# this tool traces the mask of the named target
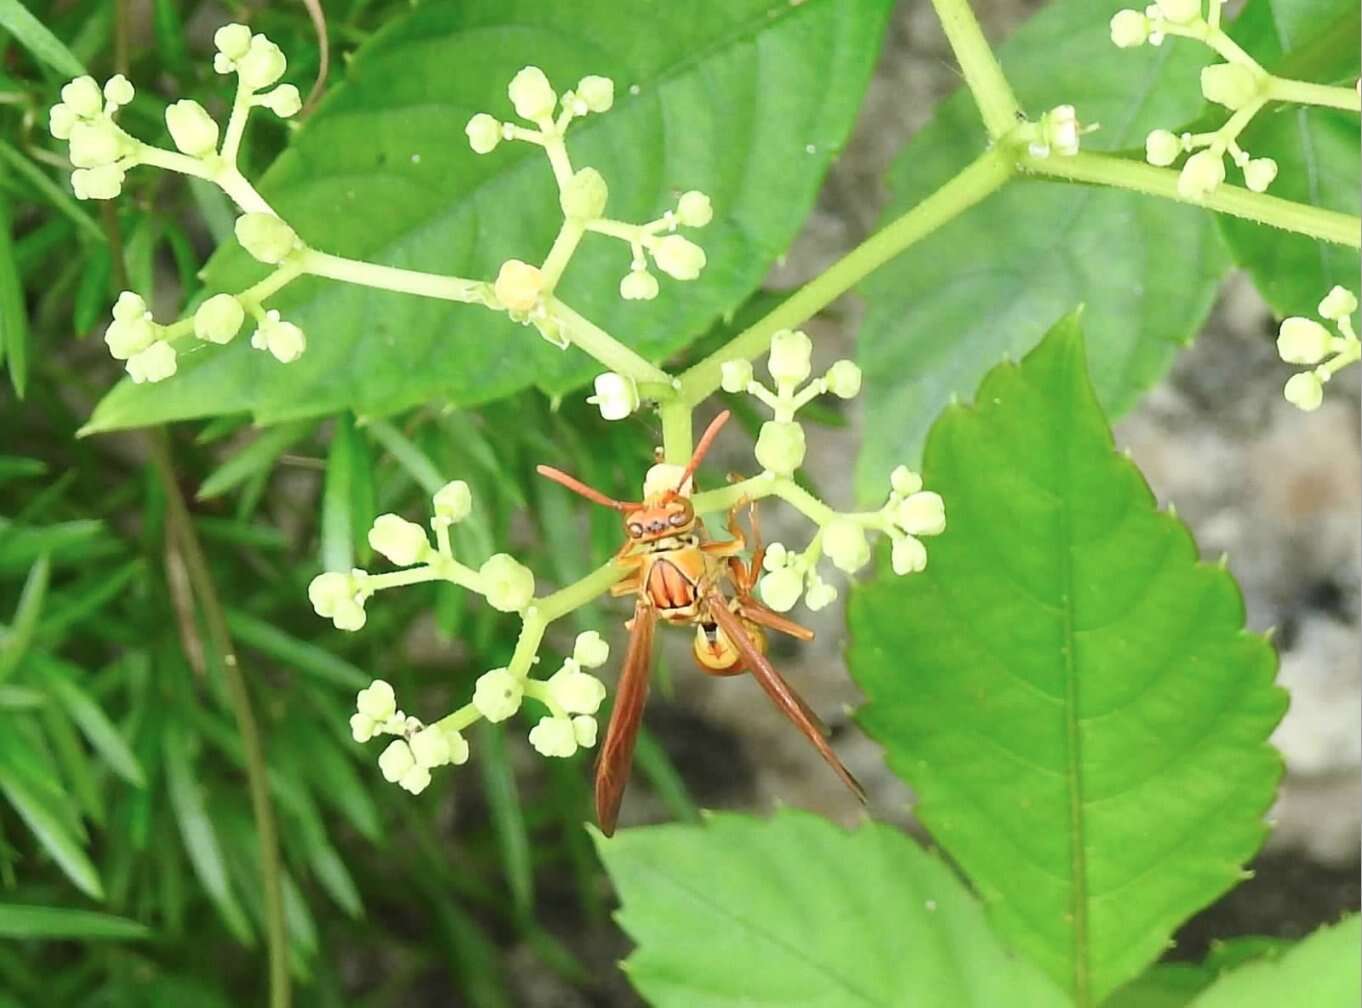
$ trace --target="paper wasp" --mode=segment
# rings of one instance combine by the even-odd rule
[[[753,511],[751,560],[740,559],[749,546],[736,520],[742,501],[730,511],[727,525],[731,540],[710,541],[691,504],[692,477],[730,413],[724,411],[709,425],[676,483],[635,503],[615,500],[552,467],[539,465],[538,472],[592,501],[622,513],[627,540],[616,557],[629,568],[610,593],[616,596],[635,595],[635,613],[628,624],[630,639],[607,733],[596,766],[595,797],[598,825],[607,836],[613,833],[627,780],[648,687],[654,631],[657,621],[695,628],[693,651],[698,665],[708,674],[725,677],[749,671],[782,713],[810,740],[826,761],[863,803],[866,792],[829,746],[826,727],[765,657],[765,628],[806,640],[813,638],[813,632],[775,612],[753,597],[752,591],[762,567],[763,552]]]

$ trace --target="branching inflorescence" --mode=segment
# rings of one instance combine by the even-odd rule
[[[1297,316],[1286,318],[1281,324],[1277,341],[1278,354],[1286,363],[1312,365],[1311,369],[1297,373],[1286,382],[1284,393],[1287,400],[1304,411],[1313,411],[1322,404],[1323,386],[1339,371],[1362,358],[1362,345],[1350,317],[1358,310],[1358,300],[1355,294],[1340,286],[1335,286],[1322,300],[1316,310],[1320,318],[1333,323],[1338,334],[1331,333],[1327,327],[1312,319]]]

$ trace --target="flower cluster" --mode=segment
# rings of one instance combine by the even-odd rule
[[[70,161],[74,168],[71,178],[73,192],[78,199],[110,199],[120,194],[127,169],[137,164],[138,143],[126,134],[113,120],[117,110],[131,102],[135,92],[129,81],[121,73],[110,78],[101,89],[93,77],[85,76],[74,79],[63,87],[60,102],[50,109],[49,128],[53,136],[68,143]]]
[[[1338,371],[1362,358],[1362,346],[1350,317],[1359,307],[1356,295],[1340,286],[1335,286],[1318,305],[1317,313],[1322,319],[1335,324],[1337,335],[1320,322],[1304,317],[1289,317],[1281,323],[1277,343],[1278,352],[1282,360],[1290,364],[1315,365],[1309,370],[1298,372],[1285,383],[1284,394],[1288,401],[1302,410],[1313,411],[1322,404],[1324,386]]]
[[[413,794],[420,794],[430,783],[432,769],[449,764],[458,765],[467,761],[470,747],[458,728],[443,721],[428,725],[398,709],[393,686],[382,680],[375,680],[356,695],[356,712],[349,721],[355,742],[364,743],[384,734],[397,737],[385,747],[379,758],[379,767],[384,778]]]

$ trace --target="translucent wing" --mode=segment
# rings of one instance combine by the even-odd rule
[[[656,620],[656,610],[641,598],[636,604],[625,662],[618,682],[614,704],[605,741],[602,746],[596,768],[595,795],[597,819],[602,832],[608,837],[614,832],[623,795],[629,776],[634,748],[648,689],[652,644]]]

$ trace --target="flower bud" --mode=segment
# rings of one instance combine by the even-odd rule
[[[811,370],[811,360],[812,344],[807,335],[801,331],[781,330],[772,337],[768,361],[768,369],[773,379],[779,384],[797,385],[808,377]]]
[[[868,563],[870,558],[870,548],[863,527],[852,519],[838,516],[823,528],[823,550],[835,566],[847,573],[854,573]]]
[[[291,84],[284,84],[275,88],[261,97],[260,103],[282,118],[288,118],[298,113],[302,106],[301,94],[296,86]]]
[[[126,369],[133,382],[139,384],[145,382],[155,383],[175,375],[177,368],[177,356],[170,344],[163,340],[157,340],[139,352],[132,355],[127,360]]]
[[[891,565],[894,573],[901,576],[922,571],[927,565],[927,554],[925,546],[917,539],[909,535],[895,540],[891,553]]]
[[[125,175],[124,171],[112,163],[97,167],[85,169],[77,169],[71,173],[71,181],[74,194],[78,199],[98,199],[103,200],[112,199],[120,194]]]
[[[457,523],[463,520],[472,512],[472,497],[469,485],[461,480],[454,480],[442,487],[433,497],[435,515],[451,523]]]
[[[511,259],[502,264],[493,288],[495,295],[508,310],[520,312],[528,312],[535,306],[543,290],[544,282],[542,273],[538,268],[519,260]]]
[[[724,362],[721,366],[721,386],[724,391],[735,394],[745,392],[753,379],[753,368],[751,362],[745,359],[735,359]]]
[[[702,227],[706,225],[712,220],[713,212],[710,198],[701,191],[692,190],[683,193],[678,202],[676,214],[681,224],[690,227]]]
[[[916,493],[922,489],[923,484],[920,476],[901,464],[892,471],[890,479],[891,485],[895,493],[905,497]]]
[[[1277,344],[1279,355],[1284,362],[1296,364],[1317,364],[1328,354],[1333,337],[1324,326],[1310,319],[1299,317],[1289,317],[1281,323]]]
[[[309,599],[318,615],[331,619],[338,629],[353,631],[361,628],[366,623],[362,597],[358,591],[354,575],[335,572],[327,572],[319,575],[312,580],[308,588]]]
[[[453,763],[458,764],[466,762],[468,754],[468,744],[457,731],[443,729],[438,726],[430,726],[419,731],[410,738],[409,745],[416,764],[429,769]]]
[[[762,567],[766,570],[772,572],[782,569],[790,564],[794,558],[784,545],[778,542],[771,542],[766,549]]]
[[[768,421],[762,424],[755,450],[755,456],[764,469],[782,476],[788,476],[801,465],[805,455],[805,436],[801,426],[794,422]]]
[[[848,399],[855,397],[860,391],[862,383],[862,373],[860,369],[853,361],[843,359],[838,361],[830,368],[825,377],[829,391],[839,398]]]
[[[472,149],[476,154],[487,154],[496,148],[502,138],[501,123],[489,114],[483,113],[478,113],[469,120],[465,127],[465,131]]]
[[[193,322],[195,336],[200,340],[220,344],[225,344],[231,341],[240,329],[244,321],[244,310],[237,298],[230,294],[220,293],[205,300],[195,312]]]
[[[508,87],[508,95],[518,115],[527,120],[536,121],[552,116],[557,97],[542,70],[534,66],[526,66],[515,75]]]
[[[402,789],[414,795],[420,794],[429,786],[431,779],[429,769],[417,764],[404,773],[397,782]]]
[[[231,60],[238,60],[247,54],[251,44],[251,31],[247,25],[236,23],[221,26],[215,33],[213,38],[214,44],[218,51]]]
[[[1074,105],[1065,104],[1055,107],[1045,114],[1043,118],[1042,134],[1045,144],[1062,156],[1073,156],[1079,152],[1080,144],[1080,131]]]
[[[581,79],[576,88],[576,94],[586,105],[591,112],[598,113],[606,112],[612,107],[614,95],[614,85],[611,79],[596,75],[590,75]]]
[[[906,532],[912,535],[923,535],[930,536],[940,534],[946,528],[946,519],[943,501],[939,494],[931,491],[920,491],[912,494],[900,502],[896,515],[897,524]]]
[[[595,219],[600,217],[605,207],[608,196],[608,187],[601,173],[594,168],[586,167],[576,172],[564,186],[560,198],[561,209],[566,217],[577,219]]]
[[[632,380],[613,372],[607,372],[597,376],[594,382],[595,395],[588,398],[588,402],[597,405],[603,418],[610,421],[624,419],[633,413],[640,405],[640,400],[636,385]]]
[[[1287,401],[1307,413],[1315,410],[1322,404],[1323,387],[1319,378],[1312,372],[1306,371],[1292,376],[1285,384],[1284,395]]]
[[[1358,299],[1354,294],[1341,286],[1335,285],[1321,302],[1318,308],[1319,315],[1324,318],[1335,321],[1340,320],[1353,314],[1358,309]]]
[[[778,612],[786,612],[793,608],[803,593],[803,575],[791,566],[763,575],[760,582],[760,591],[763,602],[772,609]]]
[[[106,120],[91,122],[76,122],[71,128],[69,140],[69,158],[72,164],[78,168],[90,169],[112,164],[119,156],[120,140],[115,128]]]
[[[477,680],[472,702],[481,715],[491,722],[497,722],[507,719],[519,709],[523,698],[523,683],[506,668],[497,668],[486,673]]]
[[[1140,46],[1148,40],[1150,27],[1148,17],[1142,12],[1130,9],[1117,11],[1110,23],[1110,36],[1113,43],[1120,48],[1127,48]]]
[[[1183,23],[1199,18],[1202,10],[1202,0],[1155,0],[1155,5],[1163,16],[1171,21]],[[1220,2],[1220,0],[1212,0],[1212,2]]]
[[[529,733],[529,740],[533,748],[546,757],[566,758],[572,756],[577,748],[574,726],[569,719],[544,715]]]
[[[520,612],[533,600],[534,586],[534,573],[507,554],[501,553],[491,557],[480,567],[479,576],[483,585],[483,592],[492,607],[504,612]]]
[[[661,238],[651,250],[655,262],[662,271],[679,280],[695,280],[706,264],[706,255],[700,247],[682,236],[673,234]]]
[[[266,320],[258,326],[257,334],[258,340],[253,338],[253,345],[259,347],[259,341],[263,341],[264,347],[281,363],[291,363],[299,358],[306,349],[305,335],[301,328],[292,322],[280,320],[277,316],[277,312],[270,312]]]
[[[1244,167],[1243,172],[1246,187],[1255,192],[1265,192],[1278,175],[1278,166],[1274,159],[1268,158],[1251,159]]]
[[[236,220],[234,229],[237,240],[250,255],[262,263],[278,264],[294,250],[298,243],[298,237],[289,225],[271,213],[254,212],[245,214]]]
[[[423,560],[430,551],[426,533],[422,527],[391,513],[385,513],[376,519],[368,534],[368,541],[370,546],[397,566],[411,566]]]
[[[652,300],[659,294],[659,285],[657,279],[645,269],[633,269],[621,281],[619,289],[620,296],[626,300]]]
[[[49,112],[49,131],[57,140],[65,140],[69,139],[73,126],[79,121],[79,117],[71,107],[63,103],[59,103],[52,106]]]
[[[395,693],[391,685],[384,680],[376,679],[371,682],[369,686],[359,691],[356,696],[356,708],[358,712],[378,722],[383,722],[393,717],[397,711]],[[341,574],[324,574],[313,580],[314,585],[323,578],[336,578],[348,583],[348,576]],[[343,595],[349,596],[343,585],[341,589]]]
[[[598,732],[598,724],[594,717],[587,715],[579,715],[572,718],[572,723],[575,740],[578,746],[588,749],[593,748],[596,744]]]
[[[584,714],[595,714],[606,696],[606,688],[599,679],[578,669],[574,662],[566,665],[547,681],[547,689],[552,700],[569,713]]]
[[[247,52],[236,60],[236,68],[241,85],[251,91],[259,91],[275,83],[284,73],[287,66],[285,56],[277,45],[261,34],[252,36]]]
[[[417,765],[415,758],[406,741],[399,739],[390,743],[379,757],[379,769],[386,780],[392,783],[396,783],[410,770]]]
[[[1257,76],[1252,70],[1238,64],[1224,63],[1203,67],[1200,77],[1202,92],[1206,99],[1234,110],[1244,107],[1260,93],[1260,84]]]
[[[642,496],[646,499],[670,490],[677,490],[685,470],[683,466],[665,463],[657,463],[649,468],[645,476]],[[687,478],[684,486],[679,487],[682,495],[689,495],[693,486],[693,478]]]
[[[156,340],[156,327],[144,314],[126,319],[115,318],[106,330],[104,339],[112,357],[119,360],[126,360],[146,349]]]
[[[103,94],[110,112],[119,107],[128,105],[135,96],[135,91],[132,85],[123,74],[117,74],[107,80],[103,89]]]
[[[1201,200],[1212,193],[1225,179],[1225,169],[1221,155],[1207,149],[1194,154],[1188,159],[1179,175],[1177,186],[1179,194],[1186,200]]]
[[[1146,161],[1152,165],[1163,167],[1171,165],[1180,155],[1182,151],[1182,145],[1178,137],[1169,131],[1160,129],[1156,129],[1149,134],[1146,139]]]
[[[61,90],[62,101],[78,118],[87,119],[92,118],[100,114],[103,108],[103,98],[99,87],[93,77],[81,76],[67,83]]]
[[[808,589],[805,598],[805,604],[812,611],[817,612],[832,604],[838,598],[838,592],[833,586],[818,578]]]
[[[371,718],[361,713],[356,713],[350,717],[349,724],[353,740],[358,743],[366,743],[379,734],[379,725]]]
[[[596,668],[605,664],[609,657],[610,649],[608,644],[597,631],[586,631],[578,635],[574,643],[573,660],[585,668]]]

